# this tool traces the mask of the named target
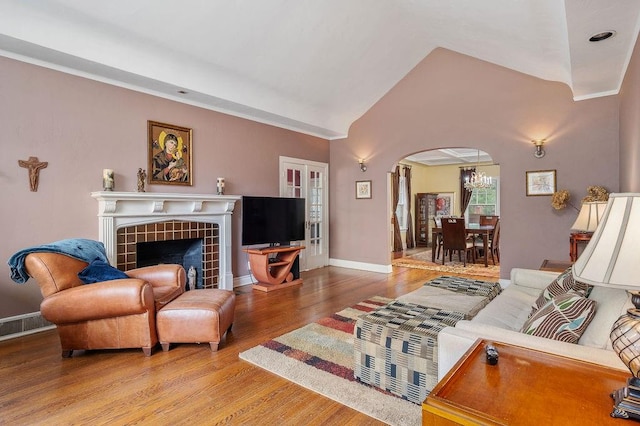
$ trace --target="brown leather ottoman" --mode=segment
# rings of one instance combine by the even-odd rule
[[[231,329],[234,317],[235,303],[235,295],[232,291],[216,289],[200,289],[185,292],[158,311],[156,318],[158,338],[164,351],[168,351],[171,343],[194,343],[209,342],[212,351],[217,351],[220,341],[227,331]]]

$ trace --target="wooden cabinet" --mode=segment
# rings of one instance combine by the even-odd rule
[[[433,219],[436,213],[436,202],[437,194],[433,193],[417,193],[415,203],[415,236],[416,246],[430,246],[432,230],[434,226]]]

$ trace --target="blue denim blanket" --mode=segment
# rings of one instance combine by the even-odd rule
[[[11,279],[17,283],[25,283],[29,277],[25,268],[25,259],[28,254],[36,252],[46,252],[63,254],[89,263],[97,259],[108,263],[105,248],[102,242],[85,239],[66,239],[51,243],[32,247],[21,250],[14,254],[8,261],[11,271]]]

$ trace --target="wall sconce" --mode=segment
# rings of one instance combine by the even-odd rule
[[[535,148],[534,157],[539,159],[545,156],[545,151],[543,148],[544,142],[545,144],[546,139],[540,139],[538,140],[532,140],[532,141],[535,146]]]
[[[359,163],[360,169],[363,173],[364,172],[367,170],[367,167],[365,163],[364,164],[364,159],[359,159]]]

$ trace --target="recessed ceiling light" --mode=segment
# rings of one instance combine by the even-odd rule
[[[614,31],[604,31],[592,35],[589,39],[590,42],[596,42],[600,41],[605,40],[615,35],[617,33]]]
[[[178,93],[181,94],[188,94],[188,92],[184,90],[178,90]]]

